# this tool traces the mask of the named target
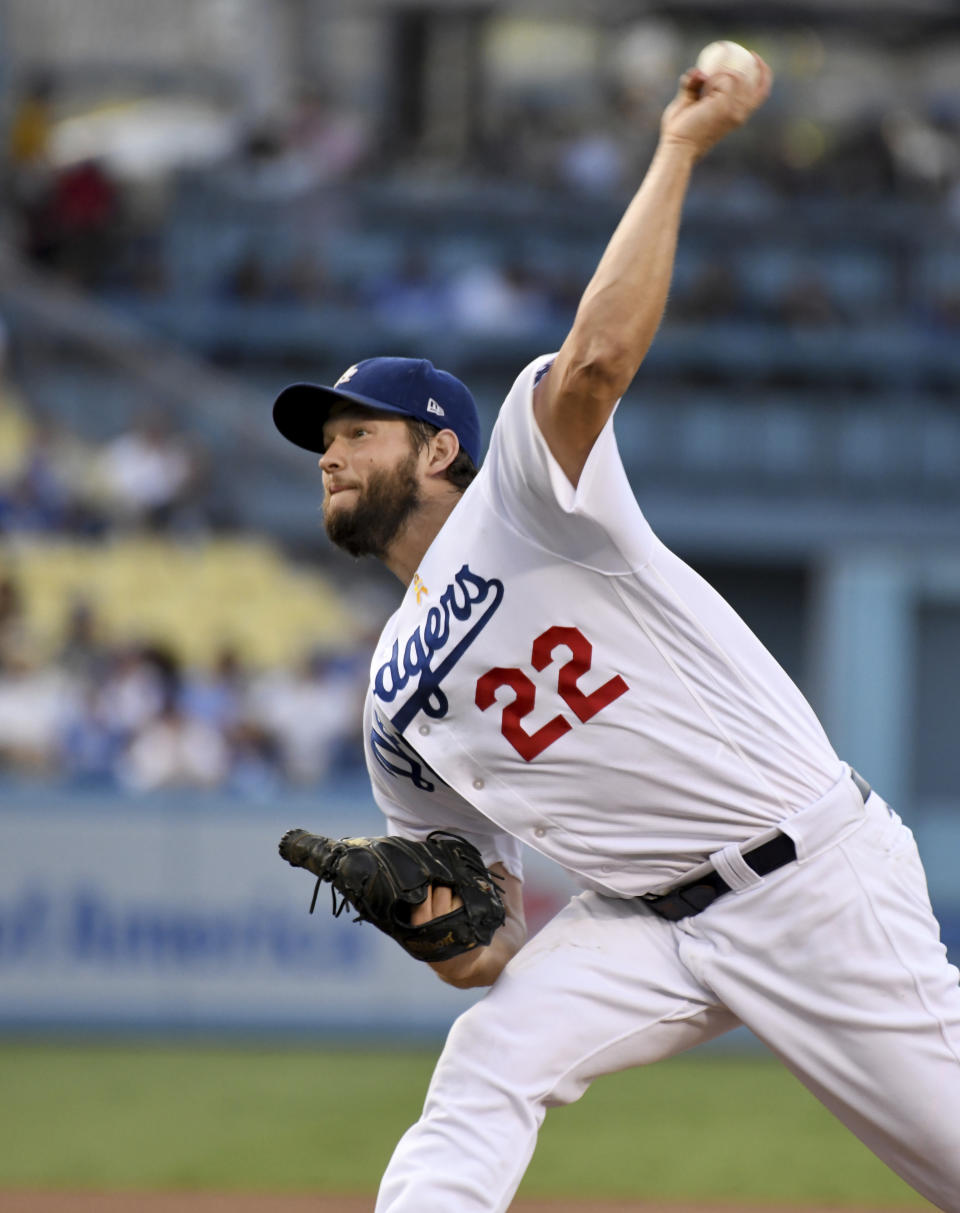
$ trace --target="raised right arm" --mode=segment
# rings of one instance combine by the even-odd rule
[[[662,317],[671,280],[682,208],[693,166],[716,142],[744,123],[768,96],[772,79],[769,67],[757,57],[759,69],[756,82],[736,73],[720,72],[708,78],[696,68],[682,76],[678,93],[663,114],[659,143],[647,174],[614,233],[581,300],[572,327],[547,375],[539,382],[534,397],[535,417],[550,449],[572,484],[576,485],[590,451],[617,402],[632,381],[653,340]]]

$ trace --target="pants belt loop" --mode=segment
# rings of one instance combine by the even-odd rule
[[[732,843],[710,855],[710,859],[715,869],[732,891],[737,892],[758,884],[763,878],[749,866],[737,844]]]

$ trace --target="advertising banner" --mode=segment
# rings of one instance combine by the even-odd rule
[[[382,819],[368,796],[348,802],[257,808],[202,798],[159,801],[67,799],[5,805],[0,811],[0,1027],[202,1028],[355,1032],[360,1034],[433,1033],[444,1028],[483,991],[461,992],[448,986],[369,924],[353,924],[349,911],[333,919],[330,886],[322,886],[314,915],[307,913],[315,882],[308,873],[291,869],[276,853],[283,831],[295,825],[333,836],[383,833]],[[565,878],[534,859],[527,890],[536,927],[570,896]]]
[[[334,920],[329,885],[321,887],[314,915],[307,913],[315,882],[309,874],[289,868],[276,853],[283,831],[296,825],[335,837],[382,833],[383,823],[363,783],[317,800],[286,798],[282,807],[256,806],[213,798],[175,796],[134,800],[109,797],[6,796],[0,811],[0,1028],[133,1031],[173,1030],[335,1033],[365,1036],[434,1035],[445,1030],[459,1012],[484,993],[455,991],[368,924],[354,924],[348,911]],[[956,890],[953,859],[960,850],[960,822],[937,816],[917,829],[944,935],[955,961],[960,955],[960,895]],[[527,851],[525,895],[530,931],[538,929],[568,899],[573,887],[556,867]]]

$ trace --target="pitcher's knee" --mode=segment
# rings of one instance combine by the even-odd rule
[[[431,1095],[450,1089],[461,1102],[466,1092],[472,1092],[472,1098],[488,1106],[511,1106],[516,1116],[519,1105],[530,1107],[533,1120],[542,1120],[542,1112],[537,1107],[552,1084],[547,1073],[549,1054],[538,1041],[522,1030],[512,1032],[495,1016],[485,1013],[484,1003],[479,1003],[461,1015],[453,1025],[435,1071]]]
[[[483,1078],[492,1083],[501,1083],[512,1086],[515,1075],[511,1065],[511,1042],[501,1023],[485,1011],[484,1004],[480,1002],[459,1016],[450,1029],[437,1069],[438,1075],[442,1069],[457,1069]]]

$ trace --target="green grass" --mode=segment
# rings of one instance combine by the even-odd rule
[[[397,1138],[418,1113],[435,1056],[424,1052],[138,1046],[8,1044],[0,1047],[0,1187],[217,1188],[277,1190],[373,1191]],[[522,1190],[526,1195],[623,1196],[635,1198],[810,1201],[928,1208],[842,1128],[781,1068],[766,1059],[708,1055],[680,1059],[600,1080],[576,1106],[550,1112]]]

